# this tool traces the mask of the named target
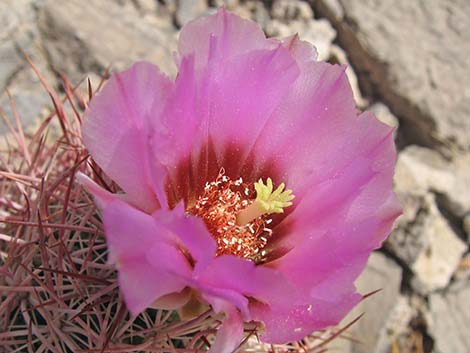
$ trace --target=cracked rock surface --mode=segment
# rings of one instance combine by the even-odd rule
[[[399,150],[395,181],[396,189],[404,209],[403,215],[397,222],[396,229],[379,251],[373,254],[366,270],[356,284],[363,293],[383,289],[361,303],[344,323],[363,312],[364,316],[350,329],[349,336],[355,340],[339,339],[330,347],[346,353],[470,353],[470,299],[470,113],[470,0],[265,0],[92,0],[85,2],[78,0],[1,0],[0,9],[0,107],[8,117],[14,117],[7,90],[14,100],[23,124],[29,127],[51,108],[49,97],[24,59],[23,52],[29,55],[52,87],[59,89],[59,73],[65,73],[74,84],[89,76],[94,88],[106,70],[121,70],[137,60],[150,60],[171,75],[177,74],[172,54],[175,49],[178,32],[182,25],[196,16],[209,13],[222,4],[229,10],[257,21],[269,36],[285,36],[298,32],[300,37],[316,45],[321,59],[349,66],[347,73],[359,110],[370,109],[385,123],[396,127],[396,139]],[[8,133],[6,126],[0,121],[0,135]]]
[[[338,32],[339,42],[350,55],[351,61],[357,70],[367,94],[379,93],[407,125],[409,136],[426,145],[441,143],[466,149],[470,149],[470,121],[468,117],[470,113],[470,90],[467,83],[470,76],[470,60],[467,54],[470,47],[470,3],[466,0],[442,0],[438,1],[416,0],[349,0],[327,1],[319,0],[314,2],[319,13],[331,20]]]

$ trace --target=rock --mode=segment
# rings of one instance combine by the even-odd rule
[[[466,353],[470,352],[470,335],[467,333],[470,326],[470,311],[469,307],[470,299],[470,282],[466,281],[461,281],[456,283],[444,293],[436,293],[431,295],[429,299],[431,322],[429,326],[430,332],[434,339],[435,349],[435,353]]]
[[[357,281],[357,287],[359,292],[365,294],[378,289],[382,290],[363,301],[343,320],[341,326],[346,325],[359,315],[365,313],[363,317],[348,330],[348,336],[352,337],[356,340],[343,340],[339,339],[332,342],[328,348],[332,351],[339,351],[347,353],[356,353],[389,352],[383,348],[389,346],[391,341],[389,335],[393,333],[401,331],[402,326],[406,326],[407,322],[401,323],[397,316],[399,312],[402,312],[401,317],[405,322],[410,314],[410,310],[406,303],[406,299],[400,297],[401,269],[396,263],[379,253],[373,253],[370,258],[366,268]]]
[[[340,0],[341,10],[338,10],[338,1],[316,0],[314,4],[317,13],[330,19],[338,32],[339,42],[348,53],[359,77],[365,94],[370,95],[378,91],[387,105],[392,106],[403,122],[403,130],[408,140],[429,146],[438,146],[442,148],[456,146],[470,151],[470,118],[470,106],[468,102],[470,98],[470,90],[468,83],[470,76],[470,61],[467,56],[470,48],[470,2],[466,0],[444,0],[430,4],[424,1],[394,0]]]
[[[208,5],[206,0],[178,0],[177,3],[176,17],[176,21],[179,26],[183,26],[185,24],[189,21],[194,19],[205,13],[208,9]]]
[[[467,236],[467,241],[470,245],[470,214],[468,214],[464,217],[463,222],[463,228]]]
[[[153,0],[134,0],[133,3],[137,9],[141,14],[145,16],[151,14],[156,14],[160,8],[159,4],[157,1]]]
[[[396,189],[402,193],[425,194],[428,190],[437,193],[441,196],[441,200],[447,210],[457,217],[464,217],[470,209],[470,173],[470,153],[462,153],[455,156],[453,160],[446,160],[438,153],[429,149],[417,146],[409,146],[399,154],[395,175]]]
[[[428,238],[423,231],[427,226],[428,222],[428,210],[426,206],[434,201],[432,195],[420,196],[404,194],[398,194],[403,210],[403,215],[396,221],[397,228],[393,231],[384,244],[385,248],[396,256],[406,264],[410,268],[417,258],[424,250],[428,243]]]
[[[458,236],[436,206],[434,194],[427,194],[423,196],[410,195],[401,199],[404,207],[404,216],[398,221],[398,229],[386,240],[385,247],[404,262],[414,274],[411,283],[414,290],[422,294],[427,294],[433,291],[444,288],[448,285],[452,276],[458,267],[463,255],[467,250],[467,246]]]
[[[170,20],[171,19],[173,18],[177,8],[177,1],[179,0],[157,0],[159,4],[163,6],[159,6],[159,11],[161,16],[168,16]]]
[[[146,17],[142,18],[134,7],[122,7],[109,0],[105,1],[95,0],[89,1],[85,7],[80,0],[74,0],[63,2],[58,7],[56,1],[46,0],[40,12],[39,25],[43,36],[45,49],[52,65],[69,76],[72,82],[78,82],[86,72],[95,72],[100,73],[106,68],[111,65],[113,69],[121,70],[138,60],[147,60],[158,65],[161,70],[173,75],[175,74],[175,67],[171,59],[171,53],[176,47],[176,30],[167,19],[156,18],[153,22]]]
[[[451,212],[458,217],[463,217],[468,214],[470,214],[470,187],[469,189],[470,181],[470,153],[461,153],[463,154],[456,155],[452,162],[451,171],[453,173],[455,182],[451,185],[446,185],[444,193],[444,201],[447,203],[446,206],[449,210]]]
[[[329,22],[323,19],[317,20],[309,19],[311,20],[297,20],[285,23],[275,19],[267,23],[265,30],[268,35],[281,38],[290,36],[295,33],[298,33],[301,39],[312,43],[316,48],[318,52],[318,60],[324,60],[329,59],[332,43],[336,35],[335,31],[332,27]]]
[[[441,192],[454,183],[455,177],[449,169],[449,161],[447,161],[438,153],[433,150],[413,145],[408,147],[399,154],[396,167],[395,176],[396,186],[397,190],[402,192],[423,194],[430,190],[433,191]]]
[[[36,65],[49,84],[54,87],[56,83],[54,75],[49,71],[47,62],[40,48],[40,38],[35,19],[34,5],[41,3],[30,0],[7,0],[0,3],[0,15],[2,26],[2,30],[0,34],[0,108],[10,120],[14,122],[14,116],[12,108],[5,90],[8,89],[14,100],[23,128],[27,128],[36,122],[44,108],[50,104],[50,98],[43,88],[39,80],[23,56],[22,52],[26,53]],[[7,126],[0,119],[0,136],[9,132]]]
[[[454,273],[453,280],[458,281],[462,281],[464,280],[469,281],[470,279],[470,253],[466,253],[461,260],[458,267],[457,271]]]
[[[52,104],[50,98],[37,79],[33,78],[33,74],[24,69],[15,79],[15,80],[9,87],[9,91],[15,103],[16,108],[24,129],[34,125],[39,119],[47,106],[51,106]],[[10,104],[7,94],[3,93],[0,97],[0,107],[15,127],[13,110]],[[4,125],[2,120],[0,123],[0,135],[4,134],[9,132],[8,128]]]
[[[295,0],[275,0],[272,4],[271,17],[286,23],[289,23],[293,21],[302,20],[307,21],[313,18],[313,13],[312,9],[308,3],[303,1]]]
[[[327,60],[330,56],[330,50],[332,43],[336,36],[336,32],[328,21],[324,19],[316,20],[313,17],[313,12],[308,3],[297,0],[293,1],[287,0],[278,0],[273,2],[271,12],[272,20],[270,20],[265,28],[266,33],[270,36],[281,37],[287,37],[293,34],[298,33],[301,39],[310,42],[317,48],[319,60]]]
[[[14,44],[12,41],[7,41],[0,44],[0,91],[4,90],[14,75],[20,70],[22,65]]]
[[[263,29],[267,29],[267,25],[271,20],[271,18],[269,13],[264,4],[259,1],[249,0],[244,3],[244,6],[239,7],[247,9],[245,10],[251,13],[251,19],[252,19],[260,25]]]
[[[218,8],[224,6],[229,10],[234,10],[238,8],[239,8],[239,0],[212,0],[213,6],[214,6]]]
[[[316,1],[314,0],[313,3],[315,5],[319,8],[322,15],[326,15],[327,14],[329,18],[333,19],[335,22],[338,21],[342,21],[344,18],[344,10],[340,1],[341,0],[328,0]]]
[[[416,275],[412,283],[413,287],[419,292],[425,294],[437,289],[445,288],[449,283],[451,277],[458,267],[463,254],[467,251],[467,247],[464,242],[460,240],[450,227],[444,218],[437,216],[431,218],[427,228],[423,230],[428,238],[428,243],[416,259],[411,268]]]
[[[21,14],[26,6],[25,1],[18,1],[14,4],[14,0],[8,0],[0,2],[0,22],[2,25],[2,30],[0,33],[0,41],[3,41],[11,36],[16,31],[20,24],[21,20]]]
[[[394,127],[398,128],[399,124],[399,122],[397,118],[391,112],[388,107],[381,102],[377,102],[368,108],[369,111],[373,112],[378,119],[379,120],[384,123],[392,127]]]

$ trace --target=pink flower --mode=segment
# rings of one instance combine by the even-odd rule
[[[142,62],[121,73],[114,74],[100,93],[92,100],[83,129],[83,141],[96,162],[125,192],[118,195],[107,192],[82,175],[81,180],[94,195],[102,211],[109,251],[118,268],[120,288],[130,312],[137,314],[150,306],[188,309],[188,300],[209,304],[217,312],[225,313],[225,319],[211,352],[230,352],[241,342],[244,321],[256,320],[264,324],[263,342],[282,343],[300,339],[314,331],[337,323],[362,298],[355,290],[354,281],[363,269],[372,250],[378,247],[389,233],[400,208],[392,191],[392,178],[395,160],[393,130],[377,121],[371,113],[357,114],[344,67],[316,61],[315,49],[295,36],[282,40],[267,39],[255,23],[240,18],[222,9],[215,15],[193,21],[184,27],[179,38],[178,77],[172,81],[151,64]],[[283,182],[290,191],[272,190],[277,188]]]

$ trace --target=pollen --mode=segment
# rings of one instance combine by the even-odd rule
[[[209,231],[217,242],[218,247],[216,255],[231,254],[241,257],[253,260],[260,256],[263,249],[272,235],[272,231],[268,226],[271,221],[267,214],[263,214],[241,225],[237,223],[237,216],[244,210],[248,208],[255,202],[257,194],[256,185],[244,183],[242,177],[234,181],[225,175],[225,171],[222,168],[218,176],[215,181],[206,183],[203,193],[192,207],[186,210],[187,212],[203,219]]]
[[[266,185],[261,179],[255,183],[245,183],[242,178],[235,180],[229,179],[222,167],[215,181],[206,183],[202,194],[193,205],[186,211],[203,219],[209,231],[217,242],[218,247],[216,255],[231,254],[256,261],[264,256],[265,250],[263,250],[271,237],[273,232],[269,226],[273,220],[268,215],[275,213],[283,213],[285,208],[290,206],[294,197],[291,190],[286,190],[283,182],[275,190],[271,178],[266,179]]]
[[[259,217],[267,214],[278,213],[283,213],[285,208],[291,206],[295,196],[292,194],[292,190],[285,190],[285,184],[281,183],[274,191],[272,179],[268,178],[265,185],[261,178],[256,184],[255,182],[254,187],[257,193],[254,202],[240,212],[237,216],[237,224],[240,225],[246,224]]]

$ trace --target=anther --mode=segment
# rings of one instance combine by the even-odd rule
[[[291,206],[295,196],[292,194],[292,190],[284,190],[286,184],[282,183],[273,191],[273,183],[270,177],[268,178],[265,185],[261,179],[256,183],[254,185],[257,195],[255,201],[248,207],[240,211],[237,215],[237,225],[242,226],[265,214],[279,213],[283,213],[285,208]]]

